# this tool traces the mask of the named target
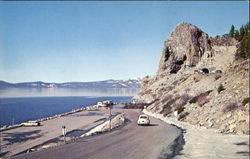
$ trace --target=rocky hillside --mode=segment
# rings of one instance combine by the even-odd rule
[[[249,60],[235,60],[235,55],[238,44],[237,40],[226,35],[222,37],[218,36],[214,38],[210,37],[196,26],[186,23],[182,23],[177,26],[165,42],[156,76],[142,78],[140,93],[133,99],[151,103],[147,109],[150,111],[157,112],[169,116],[174,116],[180,120],[188,122],[192,124],[217,129],[224,133],[249,134],[249,118],[248,114],[249,110]]]

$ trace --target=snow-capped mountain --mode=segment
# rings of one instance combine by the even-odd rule
[[[0,81],[0,89],[7,88],[140,88],[140,80],[135,79],[123,80],[114,80],[110,79],[112,80],[99,81],[91,82],[75,82],[57,83],[46,83],[41,81],[33,82],[12,83],[9,83],[4,81]]]

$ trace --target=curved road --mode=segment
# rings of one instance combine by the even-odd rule
[[[35,159],[50,159],[54,158],[67,159],[71,158],[88,159],[153,159],[158,158],[166,152],[170,152],[169,145],[173,144],[173,141],[180,135],[181,131],[175,127],[167,124],[161,121],[154,118],[150,118],[151,122],[151,126],[137,126],[136,122],[139,115],[141,111],[135,110],[125,110],[125,115],[130,121],[128,124],[121,128],[116,130],[109,133],[105,133],[100,135],[80,139],[75,142],[51,148],[46,149],[28,154],[16,156],[16,158]]]

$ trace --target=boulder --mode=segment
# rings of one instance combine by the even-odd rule
[[[186,23],[182,23],[177,26],[171,34],[167,41],[165,41],[159,66],[157,73],[158,75],[166,73],[176,73],[181,69],[185,67],[192,67],[196,65],[199,61],[205,52],[211,50],[211,46],[209,38],[207,34],[194,25]]]

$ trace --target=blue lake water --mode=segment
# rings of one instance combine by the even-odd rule
[[[42,119],[41,118],[52,116],[56,114],[59,114],[70,111],[73,109],[79,108],[83,106],[86,106],[95,104],[99,101],[107,100],[111,100],[114,102],[127,102],[131,101],[132,96],[123,96],[101,97],[96,97],[76,96],[70,96],[66,97],[33,97],[11,98],[0,98],[0,126],[7,125],[11,125],[14,121],[15,125],[28,120]]]

